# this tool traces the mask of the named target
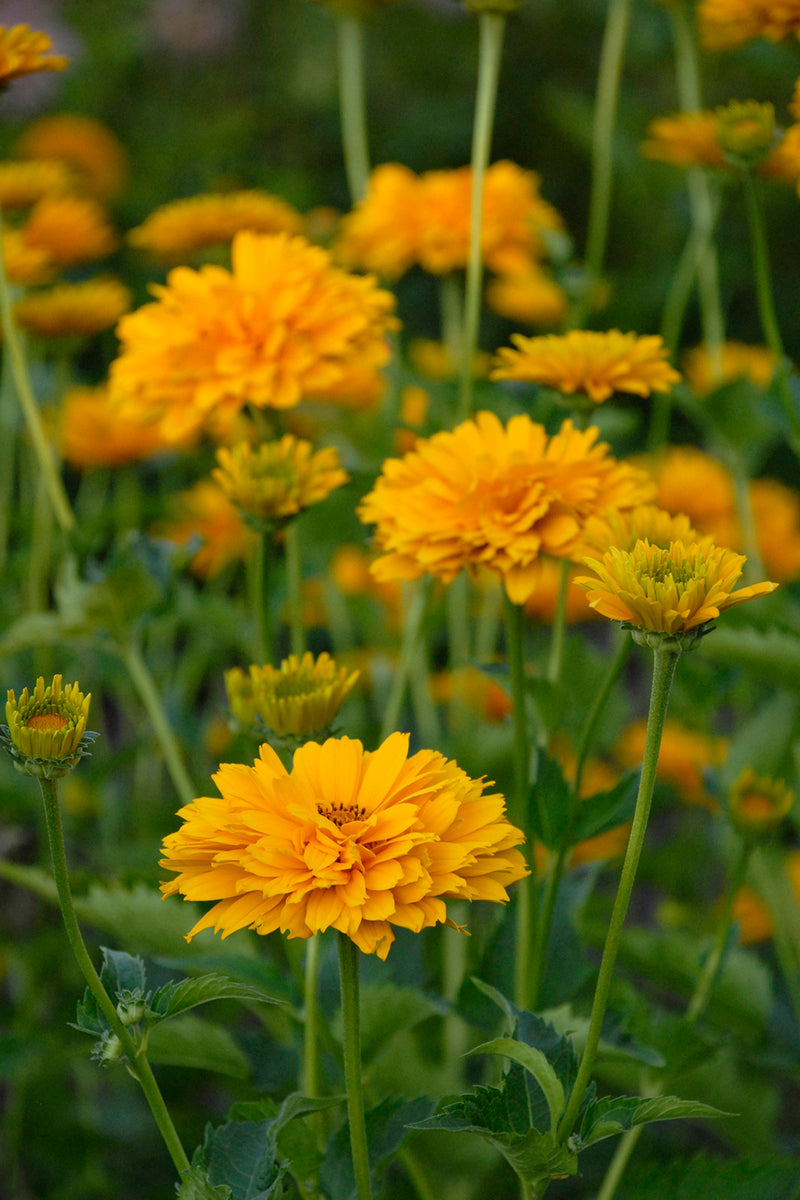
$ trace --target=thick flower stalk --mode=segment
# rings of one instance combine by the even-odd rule
[[[386,958],[397,926],[416,931],[447,921],[446,898],[506,902],[508,886],[528,874],[519,846],[524,836],[506,820],[504,798],[498,794],[484,795],[486,782],[469,778],[455,763],[427,749],[408,757],[408,736],[396,732],[371,754],[357,740],[346,738],[307,743],[296,751],[290,773],[266,743],[252,767],[224,763],[215,777],[221,797],[201,797],[179,811],[183,826],[164,840],[162,867],[176,876],[161,886],[164,894],[217,902],[188,934],[189,938],[210,927],[226,936],[245,926],[265,935],[276,930],[304,939],[331,927],[348,936],[360,950]]]
[[[222,429],[245,407],[284,409],[294,407],[303,399],[342,399],[351,403],[377,398],[382,388],[380,370],[390,358],[385,334],[395,326],[393,296],[377,287],[370,277],[356,277],[334,266],[327,251],[285,234],[265,235],[242,231],[233,239],[231,271],[209,264],[197,271],[180,266],[169,273],[166,286],[154,286],[155,301],[124,317],[117,328],[123,350],[110,369],[111,396],[124,412],[136,412],[142,422],[158,424],[166,440],[175,443],[205,429],[211,419]]]

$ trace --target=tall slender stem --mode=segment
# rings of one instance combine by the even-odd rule
[[[338,10],[336,17],[340,112],[344,161],[351,201],[354,205],[366,194],[370,168],[366,113],[364,67],[364,24],[360,16]]]
[[[128,1029],[121,1020],[114,1005],[96,971],[86,948],[75,913],[69,880],[56,780],[39,778],[43,801],[55,882],[66,933],[75,959],[100,1009],[120,1043],[127,1058],[130,1069],[140,1084],[176,1169],[180,1173],[188,1170],[190,1165],[142,1047],[137,1045]]]
[[[592,177],[588,223],[586,259],[587,286],[572,323],[578,327],[582,325],[592,305],[594,289],[601,278],[605,256],[610,215],[614,159],[613,146],[621,76],[633,0],[610,0],[606,21],[599,68],[592,145]]]
[[[344,1038],[344,1061],[351,1148],[357,1196],[358,1200],[371,1200],[372,1195],[365,1118],[364,1096],[361,1069],[359,999],[359,949],[345,934],[338,933],[339,966]]]
[[[479,14],[479,60],[471,155],[472,180],[470,234],[465,291],[464,331],[461,349],[459,400],[457,414],[459,421],[468,419],[472,408],[472,364],[478,341],[483,278],[482,231],[484,176],[489,162],[506,18],[502,13],[484,12]]]
[[[560,681],[563,664],[563,658],[566,628],[566,601],[569,579],[570,561],[565,558],[561,560],[560,569],[559,586],[556,607],[552,628],[547,673],[548,682],[555,685]]]
[[[284,535],[285,541],[284,545],[287,595],[287,603],[289,611],[290,639],[291,653],[301,658],[305,650],[305,633],[303,620],[302,567],[301,545],[297,517],[286,526]]]
[[[132,640],[119,646],[120,656],[127,669],[132,682],[146,710],[165,759],[167,769],[177,792],[184,804],[191,803],[197,794],[189,776],[176,738],[170,726],[156,685],[137,644]]]
[[[403,632],[399,660],[395,668],[381,726],[381,741],[397,728],[405,692],[413,667],[413,660],[416,653],[423,619],[427,609],[428,589],[420,584],[415,582],[403,626]]]
[[[669,650],[659,649],[654,651],[654,667],[642,768],[635,811],[617,893],[612,911],[593,1001],[586,1044],[573,1088],[559,1126],[558,1139],[563,1144],[571,1135],[595,1062],[610,990],[614,967],[646,831],[654,787],[661,740],[671,686],[679,654]]]
[[[736,856],[727,880],[722,908],[712,949],[705,962],[703,970],[686,1012],[687,1023],[695,1024],[707,1006],[713,988],[719,975],[731,927],[733,907],[736,896],[744,880],[754,844],[751,840],[742,838]]]
[[[51,505],[60,527],[65,534],[73,528],[75,519],[60,476],[56,468],[51,448],[44,432],[37,402],[33,392],[20,336],[13,317],[9,287],[3,262],[2,231],[0,227],[0,321],[5,349],[8,356],[11,373],[40,470],[45,480]]]

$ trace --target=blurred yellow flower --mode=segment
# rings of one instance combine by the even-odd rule
[[[245,441],[230,448],[220,447],[215,454],[220,465],[211,473],[226,496],[250,523],[282,523],[328,496],[331,491],[347,482],[349,477],[341,467],[337,450],[331,446],[315,452],[311,443],[288,434],[278,441],[262,443],[255,448]]]
[[[232,562],[246,558],[254,546],[258,535],[245,524],[237,510],[230,502],[216,483],[210,480],[201,480],[191,488],[171,498],[169,519],[159,522],[152,532],[182,546],[198,541],[202,544],[191,559],[190,567],[193,574],[202,579],[211,579],[217,576]]]
[[[107,388],[101,387],[78,387],[68,390],[62,398],[57,419],[57,436],[60,454],[67,463],[80,469],[114,467],[145,459],[162,448],[157,428],[123,419],[110,403]]]
[[[275,735],[307,737],[329,729],[343,702],[355,686],[360,672],[338,666],[326,651],[315,658],[309,651],[300,658],[293,654],[282,661],[279,667],[251,665],[246,673],[238,667],[225,672],[225,687],[231,712],[242,726],[252,730],[258,720]]]
[[[549,328],[560,325],[566,318],[568,310],[568,300],[564,291],[537,263],[532,262],[528,267],[514,273],[501,275],[489,282],[486,289],[486,302],[500,316],[532,326]]]
[[[44,159],[28,161],[10,161],[0,162],[0,207],[5,213],[13,210],[29,208],[46,195],[63,193],[73,185],[73,178],[66,164]]]
[[[34,205],[22,230],[23,239],[28,246],[46,252],[50,262],[60,268],[105,257],[113,251],[117,240],[103,207],[94,199],[71,194],[45,196]]]
[[[714,810],[718,808],[718,803],[709,796],[703,773],[710,768],[721,766],[727,755],[728,743],[726,739],[708,734],[696,729],[689,729],[673,718],[667,717],[664,725],[657,767],[657,777],[675,788],[679,799],[687,804],[698,805]],[[614,747],[614,758],[625,768],[635,768],[643,761],[647,724],[646,720],[638,720],[627,726]]]
[[[600,560],[587,557],[584,561],[595,573],[594,577],[579,577],[575,583],[587,591],[590,604],[607,617],[630,624],[633,628],[668,636],[699,631],[726,609],[773,591],[779,585],[766,581],[733,591],[740,577],[745,558],[724,547],[693,543],[673,542],[667,549],[653,545],[641,538],[630,552],[612,546]]]
[[[27,24],[20,24],[12,27],[0,26],[0,87],[6,86],[13,80],[28,74],[44,71],[61,71],[69,65],[69,59],[62,55],[50,54],[52,43],[50,37],[43,32],[34,31]]]
[[[702,345],[688,350],[684,353],[682,364],[685,380],[697,395],[703,397],[722,384],[745,378],[760,388],[768,389],[775,369],[776,361],[774,353],[765,345],[752,345],[731,341],[723,344],[720,349],[720,363],[721,378],[717,379],[715,364],[706,347]]]
[[[278,930],[305,939],[330,927],[344,933],[364,952],[386,958],[397,926],[417,932],[447,920],[445,898],[506,902],[506,887],[528,874],[518,846],[524,836],[506,820],[504,799],[500,794],[484,795],[485,782],[472,779],[438,752],[423,750],[408,757],[408,736],[395,732],[375,752],[366,752],[358,740],[343,738],[307,743],[296,751],[290,773],[267,744],[252,767],[224,763],[214,778],[222,798],[200,798],[179,811],[183,826],[164,840],[162,866],[177,877],[161,885],[164,894],[217,902],[187,936],[212,927],[225,936],[247,926],[264,935]]]
[[[458,378],[459,368],[448,348],[441,342],[429,339],[417,338],[409,342],[407,350],[410,365],[420,374],[433,381],[444,381]],[[472,364],[472,374],[474,378],[485,378],[488,373],[489,363],[489,355],[479,350],[474,353]]]
[[[647,158],[687,169],[698,166],[719,169],[729,169],[730,165],[726,158],[720,141],[722,109],[677,113],[653,119],[648,126],[647,137],[641,146],[641,152]],[[759,175],[787,182],[796,182],[800,173],[800,162],[796,153],[784,145],[785,136],[757,163],[756,170]]]
[[[647,398],[653,391],[666,392],[682,377],[666,360],[667,350],[660,335],[638,336],[633,333],[623,334],[616,330],[601,332],[572,330],[563,335],[546,335],[530,338],[517,334],[511,336],[516,349],[504,347],[498,351],[490,377],[494,380],[512,380],[532,382],[558,390],[567,395],[581,394],[594,403],[601,403],[615,394],[631,394]]]
[[[589,517],[586,526],[586,540],[594,550],[603,553],[612,545],[624,550],[632,550],[638,540],[647,539],[651,544],[666,548],[672,541],[701,542],[701,536],[694,528],[685,513],[674,514],[655,505],[646,504],[634,508],[614,511]]]
[[[757,774],[751,767],[745,767],[734,783],[728,797],[728,811],[732,822],[744,837],[755,839],[774,834],[784,822],[795,803],[795,794],[783,780]]]
[[[13,310],[16,323],[28,333],[42,338],[73,337],[89,337],[113,326],[130,307],[132,294],[121,282],[112,278],[97,278],[80,283],[58,284],[45,291],[29,292],[16,303]]]
[[[17,152],[22,158],[55,160],[70,167],[84,190],[104,201],[110,201],[119,195],[126,181],[128,170],[127,155],[115,134],[102,122],[84,115],[61,113],[42,117],[30,124],[22,134],[17,145]]]
[[[232,272],[217,266],[204,266],[197,271],[180,266],[169,273],[166,286],[153,286],[156,300],[121,319],[118,332],[123,349],[111,368],[111,392],[123,409],[158,423],[166,440],[177,440],[206,428],[210,417],[228,422],[247,405],[283,409],[293,407],[303,399],[341,398],[342,386],[372,380],[380,387],[380,368],[389,360],[386,332],[395,326],[393,296],[376,287],[372,278],[352,275],[334,266],[327,251],[287,234],[266,235],[243,231],[235,236],[232,248]]]
[[[491,723],[501,723],[508,719],[512,712],[512,704],[508,691],[483,671],[475,667],[472,666],[439,672],[431,680],[431,692],[436,703],[447,704],[457,698],[483,719]]]
[[[554,620],[558,604],[561,583],[562,561],[542,555],[537,561],[531,571],[532,591],[525,603],[525,614],[529,619],[550,623]],[[599,614],[591,608],[584,591],[574,586],[574,581],[581,569],[570,564],[568,571],[568,577],[565,606],[565,616],[568,624],[575,624],[600,618]],[[586,528],[592,523],[590,518]]]
[[[740,889],[735,898],[732,913],[733,918],[738,924],[741,945],[753,944],[772,938],[775,929],[773,917],[768,906],[753,888],[746,886]],[[800,850],[790,850],[786,855],[784,862],[784,869],[799,907],[800,905]]]
[[[166,204],[157,209],[140,225],[130,231],[127,236],[132,245],[162,259],[180,260],[212,245],[231,242],[235,234],[242,230],[264,233],[286,232],[293,234],[301,232],[303,222],[299,213],[283,199],[258,189],[225,193],[200,195]]]
[[[27,244],[20,230],[4,226],[2,233],[2,244],[3,262],[8,282],[22,286],[37,286],[50,282],[55,274],[56,269],[45,249]]]
[[[700,0],[697,12],[697,18],[702,40],[707,49],[716,51],[732,49],[759,37],[764,37],[773,42],[778,42],[793,34],[797,36],[800,32],[800,0],[784,0],[777,4],[772,0]]]
[[[357,513],[364,523],[376,525],[375,542],[382,554],[371,567],[378,579],[415,579],[428,572],[448,583],[463,569],[485,568],[499,576],[511,601],[524,604],[536,588],[538,556],[573,557],[583,552],[585,520],[599,509],[627,508],[650,500],[651,488],[642,471],[610,457],[606,443],[597,443],[598,429],[576,430],[570,421],[564,422],[559,433],[549,438],[544,427],[519,414],[504,426],[492,412],[482,412],[453,430],[422,439],[401,459],[387,459],[372,491],[362,501]]]

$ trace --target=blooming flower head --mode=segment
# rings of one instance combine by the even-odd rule
[[[92,198],[70,194],[45,196],[33,207],[22,230],[23,237],[27,245],[45,251],[51,263],[60,268],[109,256],[116,245],[116,238],[102,206]]]
[[[27,161],[8,161],[0,163],[0,206],[5,213],[18,209],[29,208],[46,195],[63,193],[72,186],[72,176],[65,164],[50,160],[44,159]]]
[[[653,545],[667,548],[672,541],[701,542],[701,536],[693,527],[688,517],[682,513],[674,514],[655,505],[646,504],[634,508],[615,510],[590,516],[586,524],[586,540],[594,550],[603,553],[612,545],[625,550],[632,550],[638,540],[646,539]]]
[[[110,403],[107,387],[95,387],[77,387],[65,392],[60,404],[57,421],[57,436],[60,454],[67,463],[82,470],[118,466],[148,458],[162,448],[157,428],[123,419]]]
[[[256,541],[257,534],[245,524],[236,508],[232,505],[218,485],[211,480],[201,480],[191,488],[176,495],[170,504],[171,516],[157,525],[154,533],[184,546],[200,541],[200,547],[192,557],[190,565],[192,572],[201,579],[211,579],[218,575],[231,563],[247,557]]]
[[[50,37],[45,33],[31,30],[28,25],[21,24],[12,27],[0,26],[0,87],[6,86],[15,79],[25,75],[42,71],[59,71],[68,67],[69,61],[65,56],[49,53],[52,45]]]
[[[733,823],[745,837],[760,838],[773,834],[782,824],[795,804],[795,794],[783,780],[757,774],[751,767],[745,767],[732,786],[728,799],[728,812]]]
[[[648,633],[671,637],[687,634],[702,635],[723,610],[773,591],[777,583],[763,582],[734,591],[746,559],[727,548],[705,544],[672,542],[668,548],[655,546],[641,538],[630,552],[612,546],[600,560],[586,557],[585,562],[595,573],[595,577],[581,577],[575,581],[588,592],[590,604],[607,617],[625,622],[649,644]]]
[[[303,939],[332,927],[349,937],[363,952],[386,958],[397,926],[417,932],[447,920],[445,898],[506,902],[507,886],[528,874],[518,846],[524,836],[506,820],[503,796],[484,793],[486,782],[469,778],[454,762],[425,749],[409,757],[407,735],[394,733],[374,752],[365,751],[360,741],[345,738],[306,743],[295,752],[290,773],[266,744],[253,766],[223,764],[214,778],[222,797],[198,799],[179,811],[183,826],[165,839],[162,866],[176,877],[161,885],[164,894],[217,902],[189,933],[189,939],[210,926],[225,936],[247,926],[263,934],[278,930]]]
[[[649,500],[652,492],[643,472],[610,456],[606,443],[597,443],[598,429],[579,431],[568,420],[554,437],[523,414],[512,418],[505,427],[493,413],[483,411],[453,430],[422,439],[401,459],[387,459],[373,490],[364,498],[357,513],[363,522],[376,525],[375,541],[382,554],[372,566],[377,579],[415,579],[428,572],[449,583],[462,569],[486,568],[500,577],[512,602],[524,603],[535,590],[537,561],[541,553],[563,558],[584,553],[583,529],[590,514],[603,510],[631,507]]]
[[[722,134],[726,109],[683,112],[655,118],[648,127],[646,140],[642,143],[641,152],[647,158],[683,168],[702,166],[717,169],[730,169],[732,163],[726,156],[721,136],[733,144],[736,132],[735,111],[731,108],[728,134]],[[794,183],[800,173],[796,151],[789,152],[775,130],[774,136],[765,147],[765,152],[754,165],[758,175]]]
[[[301,659],[292,654],[277,667],[251,665],[247,673],[238,667],[225,672],[225,685],[231,712],[242,726],[251,729],[259,722],[277,736],[307,737],[329,729],[341,705],[356,683],[359,673],[337,665],[325,651],[316,658],[307,651]]]
[[[547,335],[531,338],[518,334],[512,336],[516,349],[505,347],[498,350],[491,378],[534,382],[571,396],[577,394],[597,405],[615,394],[632,394],[647,398],[653,391],[666,392],[682,377],[666,362],[667,352],[660,335],[640,336],[613,330],[606,333],[572,330],[563,335]]]
[[[68,337],[90,337],[115,325],[119,318],[130,308],[131,294],[123,284],[112,278],[97,278],[82,283],[57,285],[46,291],[30,292],[14,305],[14,317],[17,324],[31,334],[45,338]]]
[[[762,36],[775,43],[793,34],[797,36],[800,32],[800,0],[783,0],[778,5],[772,0],[700,0],[697,17],[703,43],[708,49],[716,51],[732,49]]]
[[[119,194],[126,180],[128,169],[127,156],[117,137],[106,125],[96,119],[83,115],[60,113],[42,117],[27,126],[17,145],[17,153],[24,159],[49,160],[68,167],[77,178],[83,190],[103,201],[112,200]]]
[[[247,441],[230,448],[220,447],[216,456],[220,466],[211,473],[227,497],[250,523],[257,525],[283,523],[313,504],[322,500],[336,488],[347,482],[348,476],[341,467],[336,449],[331,447],[315,452],[311,443],[288,434],[278,441],[263,443],[254,449]]]
[[[86,730],[91,694],[83,695],[77,683],[62,686],[62,675],[55,675],[51,684],[46,686],[43,677],[39,678],[31,694],[25,687],[18,702],[14,690],[8,690],[6,709],[7,726],[0,727],[0,732],[15,765],[22,773],[52,779],[68,774],[78,762],[97,735]]]
[[[208,264],[197,271],[180,266],[169,273],[167,285],[152,287],[157,299],[123,318],[118,329],[123,351],[111,367],[111,393],[123,409],[159,423],[166,441],[201,432],[211,418],[232,418],[247,405],[283,409],[293,407],[303,399],[339,398],[344,384],[379,380],[379,373],[389,356],[385,333],[394,326],[392,295],[377,288],[371,278],[354,276],[334,266],[327,251],[285,234],[266,235],[243,231],[233,239],[231,271]]]
[[[682,365],[686,382],[698,396],[703,397],[722,384],[748,378],[756,387],[767,389],[772,379],[776,364],[775,354],[765,345],[752,345],[731,341],[721,345],[718,367],[714,362],[706,346],[698,346],[685,352]]]
[[[128,239],[132,245],[161,259],[172,260],[182,259],[210,246],[231,242],[235,234],[244,229],[262,233],[286,232],[294,234],[301,232],[302,218],[293,207],[280,198],[258,190],[202,195],[162,205],[139,226],[129,232]]]

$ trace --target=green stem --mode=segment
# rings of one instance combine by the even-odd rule
[[[289,613],[290,635],[290,652],[301,659],[305,649],[305,633],[303,620],[302,571],[302,560],[298,518],[294,518],[286,527],[284,534],[285,540],[284,544],[287,598]]]
[[[644,1126],[640,1125],[626,1131],[620,1138],[605,1174],[601,1187],[597,1194],[596,1200],[612,1200],[620,1181],[643,1130]]]
[[[336,17],[340,112],[344,162],[351,202],[354,206],[366,194],[370,170],[366,114],[364,68],[364,23],[360,16],[337,10]]]
[[[573,323],[578,327],[582,325],[592,305],[595,289],[601,278],[605,256],[611,203],[613,168],[613,145],[622,69],[633,0],[610,0],[603,39],[599,69],[592,143],[592,175],[586,251],[586,289],[577,310]]]
[[[570,562],[565,558],[561,560],[559,586],[556,608],[552,628],[547,674],[548,682],[556,686],[560,681],[563,664],[563,658],[566,628],[566,601],[569,578]]]
[[[460,372],[463,352],[464,319],[463,300],[459,278],[455,272],[450,272],[440,278],[439,293],[440,323],[441,339],[454,370]]]
[[[472,365],[478,341],[482,296],[483,262],[481,238],[482,231],[484,176],[489,162],[506,17],[503,13],[483,12],[479,14],[479,61],[471,153],[472,184],[471,201],[470,234],[465,290],[464,325],[460,364],[460,383],[457,415],[459,422],[468,419],[472,409]]]
[[[654,667],[642,768],[634,816],[618,889],[611,916],[593,1001],[586,1044],[576,1079],[558,1130],[558,1142],[565,1143],[573,1130],[596,1059],[615,963],[647,826],[654,787],[662,733],[668,706],[670,690],[679,654],[669,650],[659,649],[654,651]]]
[[[469,610],[470,580],[463,571],[448,587],[445,598],[448,652],[448,665],[452,673],[465,668],[471,659]],[[466,708],[463,692],[459,687],[454,687],[448,706],[448,718],[451,729],[456,729],[463,725]]]
[[[51,505],[61,530],[67,534],[74,526],[75,520],[59,473],[56,468],[51,448],[43,429],[38,405],[33,392],[20,336],[14,321],[9,287],[3,261],[2,238],[2,223],[0,219],[0,315],[5,351],[8,357],[12,376],[40,470],[45,480]]]
[[[321,935],[317,934],[306,940],[303,980],[304,1000],[304,1041],[302,1087],[303,1094],[312,1099],[322,1096],[321,1079],[322,1081],[319,1038],[320,1020],[318,994]],[[325,1135],[324,1117],[322,1113],[312,1114],[311,1121],[319,1148],[324,1145]]]
[[[339,967],[343,1025],[343,1042],[345,1077],[351,1149],[356,1187],[357,1200],[371,1200],[372,1196],[361,1069],[359,1003],[359,950],[346,934],[338,933]]]
[[[751,238],[757,298],[760,318],[765,340],[776,358],[776,381],[789,428],[789,440],[796,455],[800,458],[800,412],[792,390],[789,375],[789,362],[786,357],[776,313],[772,288],[767,239],[758,183],[751,172],[744,172],[743,179],[748,220]]]
[[[731,927],[733,906],[737,894],[744,881],[754,844],[751,840],[742,838],[740,842],[737,854],[727,880],[722,909],[712,949],[706,961],[695,991],[687,1008],[686,1021],[690,1024],[696,1023],[706,1007],[713,988],[719,975]]]
[[[127,1058],[130,1069],[140,1085],[178,1173],[188,1171],[190,1166],[142,1046],[137,1046],[129,1030],[121,1021],[115,1007],[93,965],[85,945],[74,910],[68,872],[56,780],[39,778],[43,800],[55,882],[66,932],[73,954],[86,982],[111,1029],[118,1039]]]
[[[381,742],[397,729],[407,683],[411,675],[422,623],[427,607],[429,589],[416,582],[412,589],[404,589],[404,594],[411,590],[410,604],[405,618],[399,659],[394,672],[381,727]]]
[[[186,769],[177,740],[169,724],[157,687],[136,643],[131,640],[118,647],[119,654],[128,672],[135,689],[146,710],[155,734],[163,753],[167,769],[177,792],[184,804],[190,804],[197,794]]]
[[[12,498],[14,494],[15,470],[17,463],[17,442],[18,410],[13,381],[9,370],[8,357],[4,355],[0,372],[0,576],[4,574],[8,554],[9,540],[11,533]]]

